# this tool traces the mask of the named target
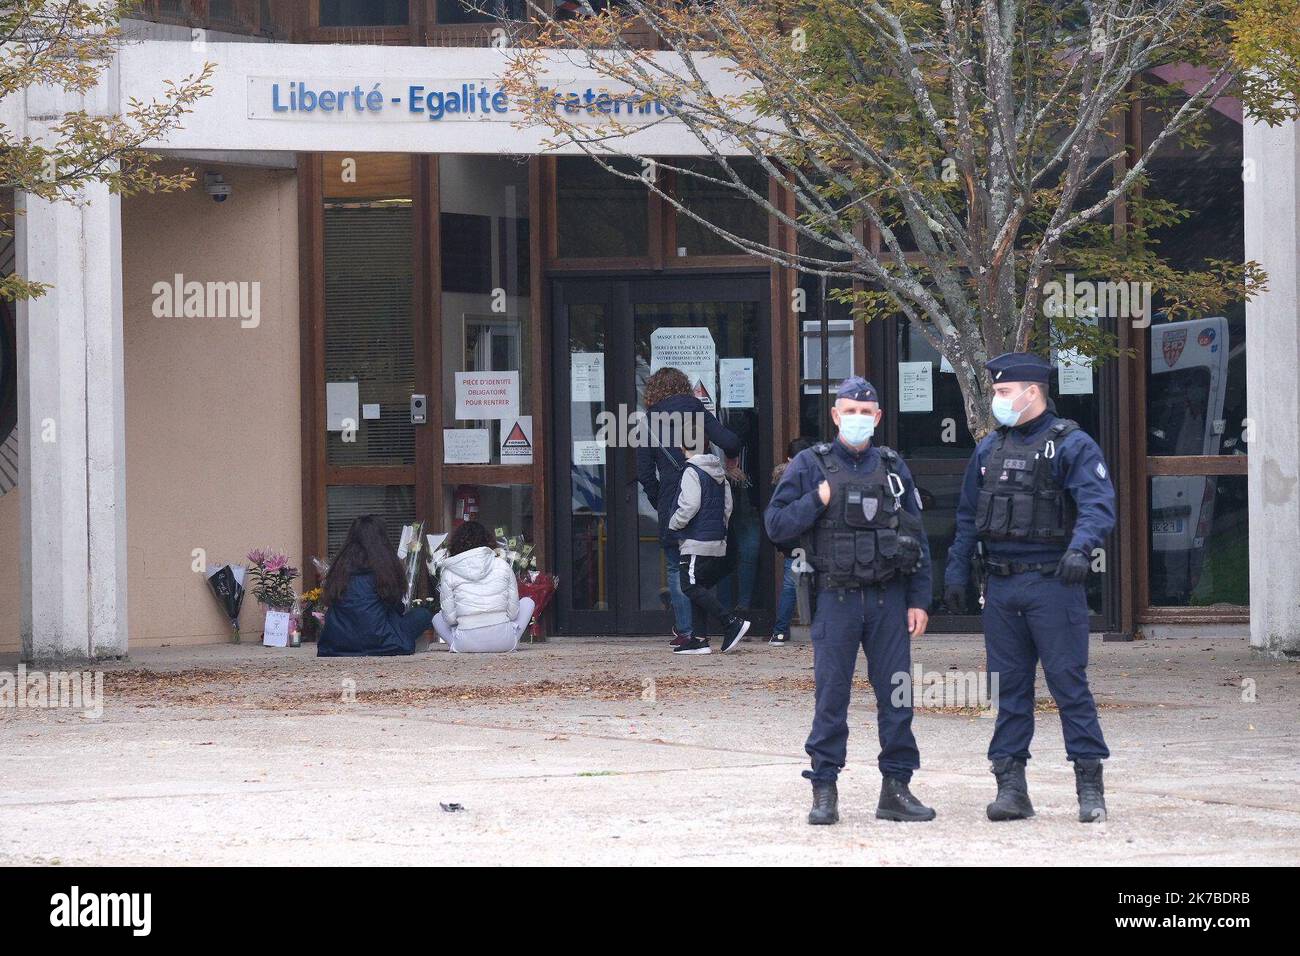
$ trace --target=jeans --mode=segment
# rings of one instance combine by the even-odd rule
[[[792,620],[796,609],[797,597],[797,588],[796,575],[792,569],[793,557],[787,557],[784,561],[784,573],[782,586],[773,633],[789,635]]]
[[[662,546],[666,561],[666,572],[667,584],[674,617],[674,629],[681,634],[690,634],[692,627],[692,606],[690,598],[684,594],[680,580],[680,553],[676,544]]]
[[[736,557],[727,561],[734,567],[733,572],[724,577],[718,588],[718,595],[724,605],[732,609],[753,607],[754,586],[756,581],[759,550],[759,515],[749,504],[738,502],[732,516],[732,531],[729,537],[729,552],[734,546]],[[744,495],[743,491],[736,496]]]

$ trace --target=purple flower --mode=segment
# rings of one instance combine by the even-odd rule
[[[249,552],[246,559],[253,565],[261,566],[264,562],[266,558],[266,552],[262,549],[254,549]]]

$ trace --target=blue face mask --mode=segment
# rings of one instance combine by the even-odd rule
[[[840,417],[838,428],[840,436],[848,444],[855,447],[861,446],[868,442],[874,433],[875,423],[875,415],[865,414],[845,414]]]
[[[991,403],[991,410],[994,417],[1001,425],[1012,427],[1016,425],[1024,410],[1016,411],[1011,407],[1028,391],[1028,386],[1019,393],[1013,397],[995,396]]]

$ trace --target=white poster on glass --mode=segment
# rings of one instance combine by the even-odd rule
[[[464,421],[497,420],[516,416],[519,410],[519,371],[455,372],[455,419]]]
[[[1058,394],[1071,394],[1076,395],[1093,394],[1094,390],[1092,362],[1090,357],[1085,356],[1075,350],[1065,349],[1057,351],[1058,375]]]
[[[462,429],[444,429],[444,464],[482,464],[490,462],[490,430],[485,428],[466,428]]]
[[[932,362],[928,361],[899,363],[899,412],[933,412]]]
[[[359,384],[353,380],[348,382],[326,382],[327,431],[341,431],[358,428],[359,416]]]
[[[500,439],[500,459],[502,464],[533,464],[533,433],[532,416],[519,416],[513,419],[502,419]]]
[[[721,358],[719,362],[720,392],[720,403],[722,408],[751,408],[755,406],[754,374],[754,358]]]
[[[604,353],[578,352],[571,354],[571,403],[587,402],[604,403]]]
[[[604,441],[594,440],[580,440],[572,443],[574,465],[588,467],[605,465],[605,455],[606,445]]]
[[[717,360],[715,343],[708,328],[700,327],[675,328],[662,326],[651,333],[651,374],[663,367],[673,367],[682,371],[689,380],[694,393],[710,412],[715,410],[717,399]]]

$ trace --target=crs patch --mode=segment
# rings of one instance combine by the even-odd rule
[[[923,511],[923,506],[922,499],[919,492],[918,488],[914,487],[914,497],[917,507],[918,511]]]
[[[1095,467],[1095,471],[1099,478],[1104,480],[1107,476],[1107,471],[1103,463],[1098,462]]]

